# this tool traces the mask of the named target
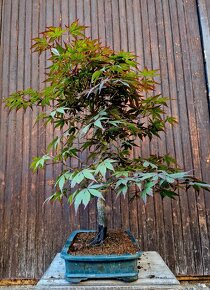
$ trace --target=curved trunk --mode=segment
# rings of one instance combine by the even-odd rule
[[[104,241],[106,237],[107,229],[106,211],[106,204],[104,199],[100,198],[98,198],[97,201],[97,209],[98,219],[97,217],[98,225],[98,230],[97,234],[94,239],[90,242],[90,245],[98,245],[103,244]]]

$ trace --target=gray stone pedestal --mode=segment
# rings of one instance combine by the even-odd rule
[[[70,289],[68,290],[78,289],[82,290],[83,289],[105,289],[109,290],[114,289],[178,289],[179,283],[178,281],[157,252],[150,251],[152,252],[144,252],[139,261],[139,279],[136,281],[131,283],[127,283],[117,280],[88,280],[75,285],[76,284],[70,284],[64,279],[65,267],[64,260],[60,258],[60,254],[57,254],[46,272],[37,284],[36,289]]]

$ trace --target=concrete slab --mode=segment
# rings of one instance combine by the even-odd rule
[[[178,286],[172,286],[169,288],[160,288],[160,286],[156,287],[152,287],[144,286],[136,289],[163,289],[167,290],[165,289],[191,290],[208,290],[210,289],[210,285],[202,284],[190,284],[192,285]],[[0,290],[20,290],[24,289],[36,290],[35,287],[36,286],[24,286],[18,285],[20,286],[0,286]],[[58,286],[52,287],[42,286],[45,288],[38,288],[39,289],[48,289],[53,290],[53,289],[57,290],[59,289],[64,290],[64,289],[68,290],[69,289],[68,286],[64,288],[64,287],[61,286],[61,288]],[[111,288],[109,287],[105,288],[109,290],[112,289],[129,289],[127,288],[115,287],[115,286]],[[81,287],[79,286],[75,288],[78,290],[87,289],[85,286]],[[93,289],[96,288],[95,286]],[[132,288],[130,289],[135,289],[133,288]],[[100,287],[99,289],[101,289]]]
[[[36,289],[66,289],[70,290],[77,289],[110,289],[108,290],[115,289],[178,289],[177,286],[179,286],[179,282],[167,266],[159,254],[156,252],[150,251],[152,252],[144,252],[139,261],[139,279],[136,281],[131,283],[127,283],[117,280],[88,280],[75,285],[69,283],[64,279],[65,267],[64,260],[60,256],[60,252],[56,255],[50,266],[36,286]]]

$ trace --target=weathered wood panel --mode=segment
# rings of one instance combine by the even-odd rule
[[[122,49],[133,51],[139,56],[140,65],[160,70],[160,84],[156,89],[174,100],[169,103],[168,114],[176,116],[180,125],[168,130],[167,136],[163,134],[161,140],[155,139],[151,144],[145,139],[140,149],[135,149],[134,155],[163,154],[167,152],[175,156],[180,166],[187,170],[194,170],[197,176],[209,182],[209,150],[210,146],[209,131],[210,127],[203,57],[200,35],[196,0],[48,0],[4,0],[0,2],[1,28],[1,99],[8,96],[10,92],[31,86],[38,88],[44,86],[43,82],[47,55],[39,57],[30,53],[31,39],[47,26],[68,24],[77,18],[86,25],[91,25],[86,34],[96,38],[100,37],[104,43],[118,50]],[[80,209],[80,216],[74,216],[74,211],[65,204],[43,205],[44,200],[49,195],[52,188],[51,181],[62,168],[58,166],[50,166],[44,171],[33,175],[29,168],[32,157],[42,153],[54,133],[52,128],[45,130],[41,122],[33,126],[33,119],[37,116],[38,110],[8,114],[1,101],[0,143],[0,278],[39,278],[52,259],[56,252],[60,250],[70,231],[77,228],[95,228],[96,222],[95,202],[91,203],[86,210]],[[145,205],[140,201],[134,201],[129,205],[128,197],[117,200],[110,193],[108,200],[110,210],[108,215],[109,227],[117,227],[130,228],[139,239],[143,250],[157,250],[177,275],[210,275],[210,230],[210,194],[202,192],[198,195],[191,191],[187,193],[181,192],[176,201],[162,200],[157,195]]]

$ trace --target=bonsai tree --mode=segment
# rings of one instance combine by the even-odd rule
[[[62,162],[64,169],[56,179],[54,190],[48,200],[60,201],[64,198],[77,209],[82,204],[86,207],[92,198],[97,198],[98,226],[97,236],[91,241],[92,245],[103,243],[106,236],[107,229],[105,205],[106,201],[106,194],[111,188],[112,194],[121,195],[126,195],[130,186],[136,187],[136,198],[142,198],[145,203],[148,195],[159,194],[163,197],[175,198],[178,189],[192,187],[196,190],[203,188],[209,190],[210,185],[199,180],[178,168],[175,160],[168,155],[162,156],[151,156],[145,159],[139,156],[131,158],[130,152],[133,148],[142,146],[140,141],[147,138],[159,137],[160,132],[165,131],[167,122],[172,125],[176,122],[175,118],[166,115],[165,111],[168,99],[160,95],[155,94],[155,90],[157,71],[145,69],[139,70],[135,54],[123,51],[117,52],[101,44],[99,40],[91,39],[84,34],[86,27],[79,25],[78,20],[64,28],[58,27],[49,27],[36,38],[32,47],[35,52],[42,53],[48,50],[51,64],[46,73],[46,81],[49,85],[39,91],[30,88],[22,91],[17,91],[5,100],[6,105],[11,110],[27,109],[35,106],[46,107],[45,113],[41,113],[37,118],[44,120],[46,125],[51,122],[55,128],[60,128],[60,134],[53,139],[43,156],[34,158],[31,167],[35,170],[42,168],[50,162]],[[79,159],[84,150],[89,152],[88,159],[85,164]],[[80,166],[75,168],[71,165],[74,158],[78,159]],[[69,42],[62,41],[63,34],[68,34]]]

